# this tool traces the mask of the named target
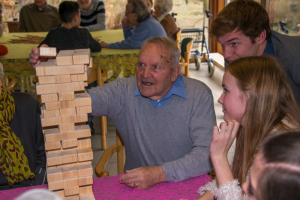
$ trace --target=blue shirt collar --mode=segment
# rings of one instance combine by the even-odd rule
[[[274,50],[273,44],[271,39],[270,38],[267,42],[267,44],[263,53],[263,55],[275,55]]]
[[[187,99],[187,96],[185,88],[183,83],[183,79],[181,75],[179,75],[177,79],[173,84],[171,88],[168,93],[164,96],[162,97],[160,101],[164,101],[163,100],[168,98],[172,96],[172,95],[176,95],[181,97]],[[141,96],[141,94],[137,87],[134,93],[134,96]]]

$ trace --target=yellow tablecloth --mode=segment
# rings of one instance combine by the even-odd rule
[[[8,49],[8,54],[4,56],[0,56],[0,61],[3,65],[5,74],[7,76],[12,76],[18,79],[18,83],[15,88],[16,90],[27,91],[34,90],[35,86],[32,82],[32,80],[35,76],[35,71],[33,67],[29,64],[29,55],[33,47],[38,46],[38,44],[18,43],[8,43],[12,39],[18,39],[14,36],[19,36],[32,35],[44,37],[47,35],[47,32],[40,32],[36,33],[12,33],[4,34],[0,39],[0,44],[4,44]],[[113,49],[109,49],[103,48],[101,52],[92,53],[93,60],[96,67],[101,67],[102,69],[111,70],[113,71],[112,76],[109,80],[113,80],[118,77],[127,77],[135,75],[135,70],[139,52],[139,49],[127,50]],[[124,40],[123,31],[120,29],[116,30],[111,30],[91,32],[92,36],[108,43],[112,43]]]

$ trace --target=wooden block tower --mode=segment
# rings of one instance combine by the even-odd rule
[[[88,119],[87,113],[91,113],[91,99],[89,95],[85,90],[85,86],[87,86],[87,70],[92,64],[89,49],[68,50],[60,51],[56,56],[56,49],[41,47],[39,50],[39,57],[56,57],[56,59],[41,63],[36,69],[36,73],[38,80],[36,87],[37,94],[41,96],[42,107],[41,108],[41,119],[44,135],[47,160],[47,170],[48,188],[56,193],[64,199],[74,199],[81,200],[94,199],[92,187],[93,181],[93,170],[92,166],[93,152],[91,148],[91,134],[89,126],[85,124]]]

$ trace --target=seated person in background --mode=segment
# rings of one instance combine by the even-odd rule
[[[153,1],[151,0],[145,0],[147,6],[150,13],[151,15],[153,12],[152,8],[153,6]]]
[[[292,89],[294,96],[299,108],[300,108],[300,59],[299,55],[300,49],[300,37],[284,35],[271,30],[269,16],[264,7],[258,2],[254,0],[235,0],[226,5],[222,11],[218,13],[211,25],[209,30],[212,37],[216,37],[217,41],[222,45],[223,54],[226,62],[226,64],[231,62],[239,58],[249,56],[254,56],[271,55],[276,57],[282,64]]]
[[[225,122],[221,123],[219,128],[214,126],[213,137],[210,147],[210,153],[216,176],[215,180],[200,188],[199,192],[202,196],[198,199],[225,199],[238,200],[243,199],[243,195],[242,190],[239,184],[245,182],[250,168],[251,167],[258,148],[266,138],[279,132],[298,129],[300,128],[300,112],[296,103],[286,75],[283,68],[275,58],[262,56],[255,57],[247,57],[239,59],[231,63],[225,69],[222,85],[224,90],[218,101],[222,105]],[[227,153],[235,138],[236,138],[236,146],[232,166],[230,167],[227,157]]]
[[[19,28],[19,32],[47,32],[52,28],[60,27],[62,25],[57,8],[47,4],[46,0],[34,0],[34,3],[29,4],[22,7],[20,11]]]
[[[0,190],[4,190],[22,187],[44,184],[47,184],[46,175],[46,158],[44,144],[44,139],[42,131],[40,116],[41,114],[39,101],[29,94],[18,92],[14,92],[10,93],[5,90],[3,86],[0,90],[0,125],[1,123],[0,132],[0,146],[1,144],[0,153]],[[3,68],[1,63],[0,70],[0,79],[4,78]],[[2,81],[0,81],[0,85],[2,85]]]
[[[171,37],[172,39],[176,39],[176,34],[178,31],[178,29],[174,19],[169,13],[172,9],[173,5],[173,0],[155,0],[154,9],[155,10],[154,14],[165,30],[168,37]]]
[[[179,60],[180,53],[175,42],[171,38],[158,37],[147,40],[141,49],[138,60],[136,72],[136,77],[121,78],[98,87],[92,88],[88,91],[92,99],[92,115],[107,116],[112,120],[119,132],[125,146],[126,160],[124,168],[127,173],[120,177],[120,183],[140,189],[146,189],[157,183],[167,181],[180,181],[207,173],[212,169],[209,153],[209,145],[211,140],[213,127],[216,123],[212,93],[210,89],[202,82],[179,75],[180,71]],[[33,66],[38,62],[32,52],[30,62]]]
[[[273,137],[260,147],[259,151],[254,160],[249,176],[249,180],[243,184],[243,189],[244,191],[250,199],[261,200],[300,200],[300,144],[300,131],[296,132],[289,132]]]
[[[122,21],[123,31],[125,40],[120,42],[112,43],[108,44],[104,42],[100,42],[101,46],[105,48],[122,49],[128,49],[141,48],[143,44],[147,39],[155,37],[166,37],[166,33],[163,28],[154,18],[150,17],[150,13],[146,4],[144,0],[128,0],[126,7],[126,12],[125,17]],[[132,31],[129,26],[130,24],[136,26]]]
[[[78,0],[79,6],[80,6],[81,16],[81,21],[80,26],[84,27],[85,28],[89,31],[96,31],[105,30],[107,29],[106,25],[105,6],[103,1],[99,0]]]
[[[83,28],[79,28],[80,22],[81,21],[80,14],[79,6],[77,2],[65,1],[59,5],[59,14],[61,19],[63,23],[63,27],[55,28],[56,29],[51,29],[45,39],[40,43],[39,47],[44,44],[50,47],[56,47],[58,52],[61,50],[77,49],[81,49],[90,48],[92,52],[101,51],[101,46],[99,42],[92,38],[92,37],[88,30]]]

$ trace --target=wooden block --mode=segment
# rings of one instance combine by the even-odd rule
[[[56,75],[54,76],[55,80],[55,83],[64,83],[71,82],[71,77],[68,73],[67,75]]]
[[[57,141],[53,142],[45,142],[45,149],[46,151],[51,150],[61,149],[61,142],[60,141]]]
[[[48,182],[48,189],[52,191],[57,190],[64,189],[64,180],[60,180],[62,181],[50,182]]]
[[[95,200],[94,194],[92,193],[88,194],[80,195],[80,200]]]
[[[60,110],[45,110],[44,106],[41,110],[41,114],[42,114],[44,118],[46,118],[59,117],[60,115]]]
[[[78,149],[87,148],[91,148],[91,139],[89,138],[85,138],[87,139],[79,139],[77,140],[78,144]]]
[[[79,114],[81,115],[65,116],[60,117],[59,125],[60,124],[71,123],[84,122],[88,121],[88,117],[87,114]],[[52,118],[47,118],[50,119]]]
[[[76,64],[89,64],[90,58],[90,52],[77,52],[75,51],[73,55],[73,63]]]
[[[94,58],[90,57],[90,62],[88,68],[92,68],[93,66],[93,59]]]
[[[64,188],[64,194],[66,197],[69,196],[74,195],[78,195],[79,193],[79,186],[73,186],[75,187],[70,187]]]
[[[82,106],[80,107],[76,107],[76,113],[79,114],[85,114],[93,112],[92,111],[92,107],[90,106]]]
[[[93,183],[93,177],[91,176],[87,176],[89,177],[79,177],[79,186],[92,185]]]
[[[42,127],[52,126],[57,125],[59,124],[60,120],[61,117],[45,118],[44,119],[43,115],[41,115],[41,121]]]
[[[93,176],[93,168],[91,162],[87,163],[79,164],[77,165],[78,173],[78,177],[82,177]]]
[[[79,186],[79,178],[75,178],[71,179],[68,179],[63,181],[64,183],[64,188],[72,187]]]
[[[84,125],[80,126],[75,126],[75,129],[73,131],[63,132],[61,130],[61,140],[75,139],[80,138],[84,138],[91,137],[91,134],[90,129],[88,125]]]
[[[65,116],[76,115],[76,109],[74,108],[64,108],[60,109],[60,114],[61,116]]]
[[[84,161],[88,161],[93,160],[93,152],[91,148],[85,148],[81,149],[77,149],[78,157],[78,161],[80,162]]]
[[[45,105],[45,110],[56,110],[61,109],[61,102],[56,101],[54,102],[45,102],[44,107]],[[57,97],[57,94],[56,95]]]
[[[60,93],[58,94],[59,98],[59,101],[65,101],[74,100],[75,99],[74,92],[66,92],[64,93]]]
[[[54,66],[50,66],[44,67],[44,71],[45,75],[61,75],[80,74],[85,72],[84,69],[84,65],[82,64],[78,65],[70,65]]]
[[[77,147],[78,145],[77,139],[71,139],[67,140],[62,140],[62,146],[64,149],[73,147]]]
[[[53,102],[57,102],[58,100],[58,96],[55,92],[54,94],[49,94],[41,95],[41,99],[42,103]]]
[[[58,168],[47,168],[47,181],[50,182],[54,182],[63,180],[63,175],[62,168],[60,167],[56,167]]]
[[[39,76],[38,79],[38,83],[41,84],[48,84],[55,83],[55,77],[53,76]]]
[[[89,94],[85,91],[82,93],[75,94],[76,107],[91,105],[91,98]]]
[[[59,129],[60,133],[68,132],[70,131],[74,131],[75,129],[75,124],[73,123],[67,123],[63,124],[59,124]],[[63,140],[71,139],[72,138],[67,138],[63,137],[63,133],[61,136],[62,141]]]
[[[84,125],[80,126],[76,126],[75,128],[76,134],[76,138],[82,138],[91,137],[91,132],[89,126],[90,125]]]
[[[68,54],[59,52],[57,56],[56,57],[56,61],[57,65],[73,65],[73,60],[72,55],[74,54]]]
[[[87,87],[88,86],[88,82],[86,81],[84,81],[84,86]]]
[[[63,151],[61,152],[62,158],[62,163],[64,164],[73,163],[78,161],[77,151],[75,150],[65,150],[67,151]]]
[[[58,152],[46,152],[47,162],[47,166],[61,165],[63,163],[63,159],[62,152],[60,151]]]
[[[39,57],[56,57],[56,48],[54,47],[39,47]]]
[[[77,166],[75,165],[71,166],[63,166],[61,170],[62,170],[62,175],[64,180],[70,179],[74,179],[74,178],[78,177],[78,173]]]
[[[83,82],[70,82],[70,83],[52,84],[42,85],[37,83],[36,86],[36,90],[38,95],[43,94],[59,93],[68,92],[77,91],[81,91],[85,90],[85,87]]]
[[[87,81],[88,78],[87,73],[82,73],[84,74],[77,74],[71,75],[71,80],[72,82],[81,81]]]
[[[38,66],[35,68],[36,74],[36,76],[44,76],[45,74],[44,67],[42,66]]]
[[[60,133],[58,128],[54,128],[56,129],[49,129],[44,131],[44,136],[45,142],[51,142],[63,140],[60,138],[62,138],[61,133]]]
[[[79,188],[80,192],[79,190],[79,195],[89,194],[93,193],[93,190],[91,185],[87,186],[80,186]]]
[[[59,50],[59,54],[73,55],[75,50],[61,50],[60,52]]]

